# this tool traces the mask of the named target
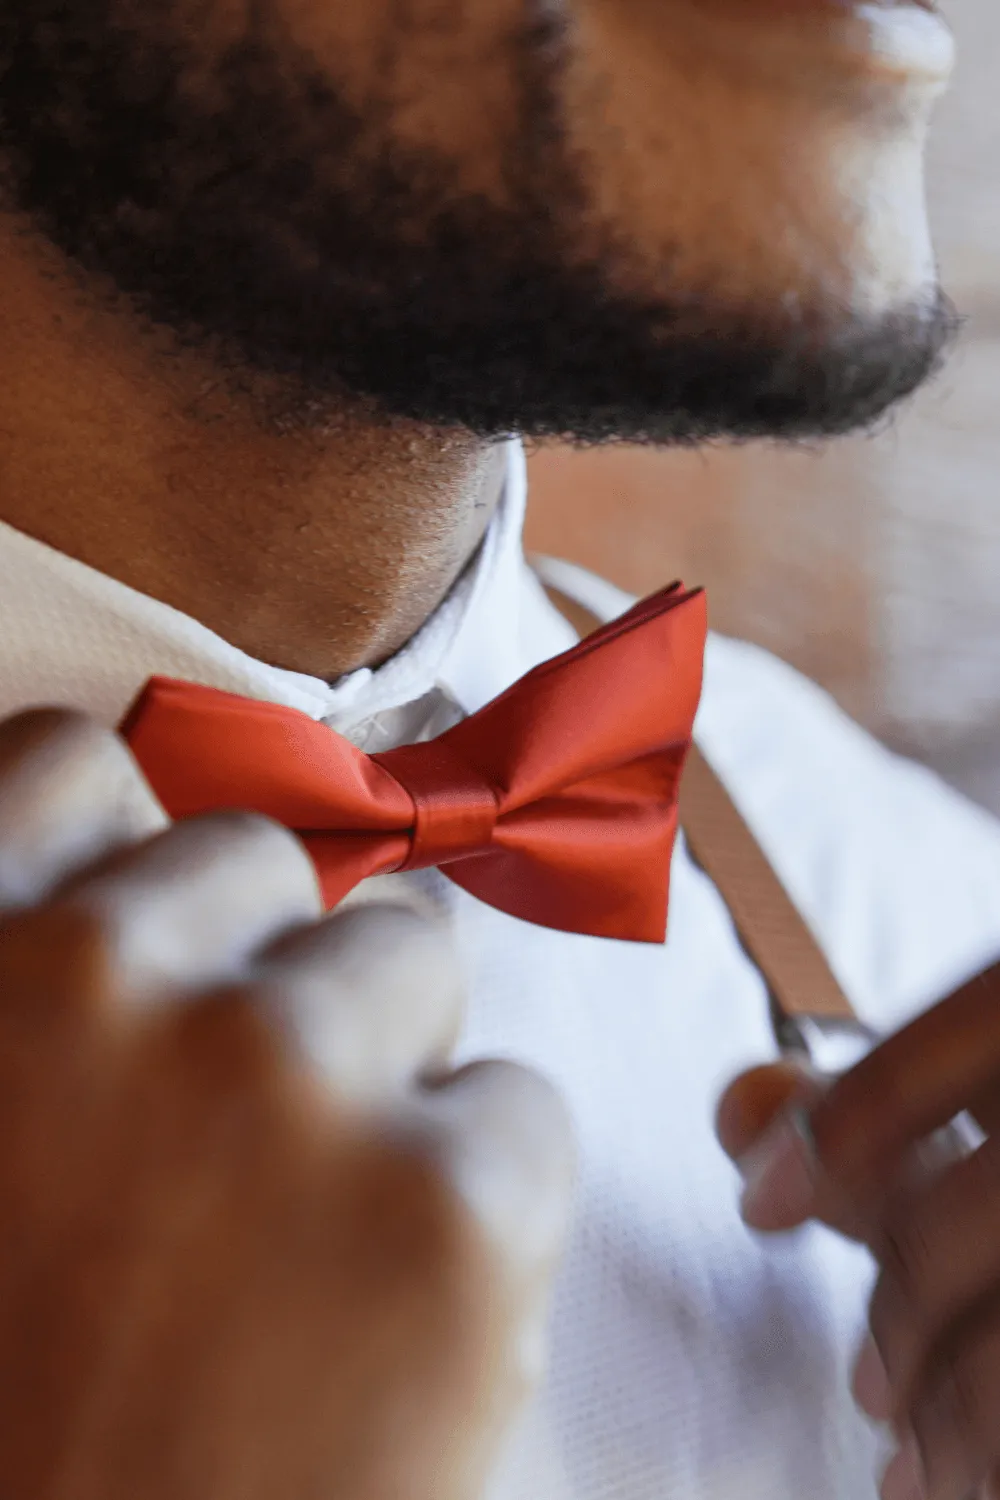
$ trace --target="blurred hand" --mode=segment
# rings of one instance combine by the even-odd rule
[[[757,1070],[736,1081],[721,1102],[718,1125],[723,1146],[740,1162],[747,1183],[742,1213],[750,1226],[767,1232],[788,1229],[814,1218],[870,1246],[880,1269],[870,1308],[871,1338],[862,1351],[855,1373],[855,1397],[871,1417],[894,1424],[901,1447],[882,1484],[885,1500],[969,1500],[970,1495],[1000,1495],[1000,1212],[1000,972],[999,968],[974,981],[875,1050],[850,1072],[832,1082],[788,1064]],[[973,1140],[951,1124],[967,1111],[983,1133]]]
[[[310,861],[291,835],[260,817],[229,813],[170,827],[121,743],[78,716],[35,712],[0,726],[0,1495],[32,1500],[472,1500],[508,1419],[538,1371],[547,1288],[567,1218],[571,1155],[564,1116],[550,1089],[528,1072],[496,1063],[448,1073],[447,1060],[461,1017],[461,990],[450,948],[439,931],[406,909],[363,907],[321,921]]]

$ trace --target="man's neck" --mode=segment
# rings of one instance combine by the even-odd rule
[[[470,434],[382,420],[353,401],[325,411],[323,423],[263,420],[260,392],[241,393],[207,361],[141,329],[135,319],[74,284],[59,256],[0,218],[0,520],[196,618],[241,649],[269,663],[331,680],[362,665],[374,665],[399,649],[437,606],[478,546],[503,487],[504,448],[476,440]]]

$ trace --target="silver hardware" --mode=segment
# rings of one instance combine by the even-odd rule
[[[802,1058],[820,1073],[838,1074],[851,1068],[884,1040],[875,1030],[856,1018],[803,1017],[786,1015],[772,998],[772,1021],[777,1042],[782,1053]]]

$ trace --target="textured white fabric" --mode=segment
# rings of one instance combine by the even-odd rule
[[[738,1220],[736,1176],[712,1138],[712,1115],[719,1090],[737,1070],[775,1055],[761,983],[736,943],[724,906],[680,844],[674,861],[669,941],[661,948],[549,933],[482,906],[433,870],[399,878],[451,916],[469,974],[472,1004],[461,1054],[509,1056],[538,1066],[559,1084],[573,1111],[582,1152],[575,1232],[555,1297],[550,1374],[513,1440],[491,1490],[491,1500],[875,1500],[877,1440],[850,1403],[846,1380],[871,1275],[866,1255],[816,1228],[780,1241],[756,1241]],[[697,734],[819,938],[853,1001],[871,1023],[888,1030],[1000,955],[1000,828],[925,772],[895,759],[846,720],[826,696],[785,666],[751,646],[712,637]],[[333,686],[255,663],[185,617],[0,526],[0,715],[39,701],[77,705],[114,724],[151,673],[178,675],[300,708],[371,749],[428,735],[491,698],[521,673],[574,640],[520,557],[525,473],[514,444],[507,493],[481,552],[444,606],[407,649],[378,672],[360,672]],[[553,580],[607,617],[632,601],[601,581],[564,567]]]

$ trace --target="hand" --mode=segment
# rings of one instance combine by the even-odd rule
[[[230,813],[170,827],[121,743],[78,716],[42,712],[0,724],[0,1494],[23,1500],[380,1500],[472,1500],[508,1418],[537,1372],[547,1289],[566,1219],[571,1155],[564,1115],[547,1085],[513,1065],[483,1064],[450,1074],[446,1062],[460,1020],[461,993],[450,949],[438,930],[404,909],[362,907],[321,922],[313,869],[294,837],[262,818]]]
[[[988,1486],[1000,1479],[1000,1122],[1000,967],[977,979],[878,1048],[849,1073],[833,1082],[787,1064],[747,1075],[730,1089],[720,1105],[719,1137],[746,1173],[743,1213],[750,1226],[767,1231],[788,1229],[814,1217],[870,1245],[880,1271],[870,1308],[871,1340],[862,1352],[855,1374],[855,1396],[872,1417],[895,1424],[902,1448],[883,1481],[884,1500],[969,1500],[969,1496],[1000,1493]],[[945,1128],[967,1110],[985,1133],[985,1142],[966,1142]]]

